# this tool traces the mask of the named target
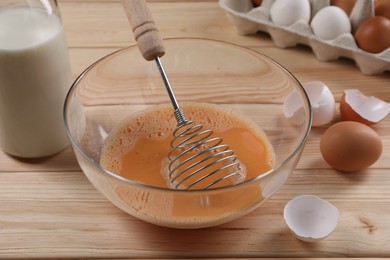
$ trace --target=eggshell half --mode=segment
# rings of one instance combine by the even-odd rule
[[[319,126],[324,125],[330,123],[333,119],[335,115],[335,100],[333,95],[327,85],[322,82],[318,81],[314,81],[303,84],[303,86],[309,98],[311,105],[313,114],[312,123],[313,126]]]
[[[356,89],[349,89],[344,91],[343,95],[340,101],[340,113],[344,121],[354,121],[362,123],[368,125],[372,125],[379,122],[389,115],[390,111],[390,104],[384,101],[372,96],[369,97],[364,95],[360,90]]]
[[[302,97],[297,91],[293,91],[287,97],[284,102],[283,109],[284,115],[295,125],[302,125],[305,121],[305,115],[304,104],[302,98]]]
[[[284,209],[284,219],[291,232],[299,239],[306,242],[316,242],[329,236],[335,229],[338,223],[339,213],[338,209],[333,205],[327,201],[312,195],[303,195],[295,198],[287,203]]]

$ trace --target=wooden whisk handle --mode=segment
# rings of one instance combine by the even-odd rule
[[[122,0],[123,5],[129,21],[130,25],[131,26],[140,51],[144,58],[149,61],[165,55],[165,50],[162,39],[157,28],[150,11],[145,0]]]

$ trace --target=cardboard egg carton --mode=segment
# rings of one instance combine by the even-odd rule
[[[314,35],[311,29],[310,24],[304,21],[299,21],[287,27],[277,25],[272,23],[269,16],[271,6],[277,0],[263,0],[261,6],[254,8],[252,4],[251,0],[219,0],[219,4],[226,13],[229,19],[236,29],[239,34],[244,35],[254,34],[259,31],[265,32],[270,35],[276,46],[283,48],[292,47],[298,44],[303,44],[311,47],[312,51],[319,60],[326,61],[334,60],[343,57],[348,58],[353,60],[362,73],[370,75],[382,73],[386,71],[390,71],[390,48],[380,53],[375,54],[364,51],[358,47],[352,33],[343,34],[332,40],[324,40]],[[357,0],[349,17],[353,33],[357,29],[360,23],[374,15],[374,0]],[[330,5],[330,0],[309,0],[311,7],[311,18],[322,8]]]

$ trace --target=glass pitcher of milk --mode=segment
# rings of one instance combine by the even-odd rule
[[[58,7],[56,0],[0,0],[0,147],[7,153],[18,157],[29,158],[45,157],[56,153],[68,146],[68,140],[64,128],[62,113],[65,96],[72,82],[68,50]]]

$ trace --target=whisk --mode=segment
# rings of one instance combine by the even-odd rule
[[[169,160],[168,171],[168,178],[169,186],[175,189],[207,189],[213,187],[230,185],[238,183],[243,180],[243,167],[239,161],[234,151],[226,144],[224,144],[222,138],[217,136],[213,136],[213,131],[209,129],[205,129],[202,124],[197,124],[186,118],[183,111],[179,106],[160,59],[165,53],[165,49],[161,38],[145,1],[143,0],[122,0],[127,15],[140,51],[144,58],[149,61],[155,61],[169,96],[174,109],[174,113],[177,123],[177,127],[173,133],[173,139],[170,144],[172,149],[167,156]]]

